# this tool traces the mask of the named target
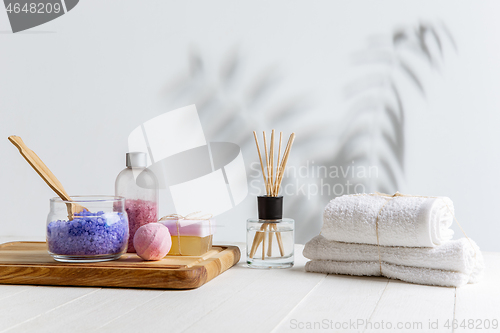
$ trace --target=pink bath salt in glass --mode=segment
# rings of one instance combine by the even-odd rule
[[[139,199],[129,199],[125,201],[125,209],[127,213],[129,221],[129,234],[128,247],[127,252],[136,253],[133,243],[134,236],[136,232],[140,227],[149,223],[154,223],[158,221],[157,211],[158,211],[156,202],[143,200]]]

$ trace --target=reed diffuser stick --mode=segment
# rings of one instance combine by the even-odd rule
[[[262,173],[265,185],[266,183],[267,185],[267,180],[264,172],[264,168],[260,150],[258,141],[256,132],[255,131],[253,132],[257,148],[260,162],[261,166]]]
[[[264,231],[267,225],[267,223],[265,223],[261,226],[260,231],[256,232],[256,234],[253,241],[250,253],[250,257],[254,257],[254,256],[263,237]]]
[[[268,243],[267,256],[270,257],[272,256],[272,239],[273,234],[272,232],[269,232],[268,240]],[[271,230],[271,229],[274,225],[275,224],[269,223],[269,231],[272,231]]]
[[[277,232],[276,235],[281,256],[284,256],[284,247],[283,245],[281,233]],[[277,230],[277,226],[275,225],[273,225],[274,230],[278,231]]]
[[[265,258],[265,243],[266,237],[266,233],[264,230],[263,234],[262,245],[262,260],[266,259]]]
[[[282,143],[282,136],[283,132],[280,132],[279,143],[279,147],[277,160],[276,169],[276,175],[275,180],[273,184],[274,193],[278,194],[277,187],[277,183],[280,167],[280,159]]]
[[[282,131],[280,133],[278,153],[276,167],[274,166],[275,134],[274,128],[271,133],[271,141],[268,149],[265,130],[263,133],[264,149],[265,154],[266,168],[264,168],[264,162],[262,158],[256,132],[253,132],[261,165],[267,196],[277,197],[279,192],[293,142],[295,138],[295,133],[292,133],[289,138],[285,149],[281,157],[282,143]],[[285,256],[283,243],[281,235],[275,223],[263,223],[259,231],[256,232],[250,251],[250,257],[253,258],[262,242],[262,260],[264,260],[266,252],[265,248],[266,238],[268,242],[267,254],[268,258],[272,256],[272,235],[275,234],[281,256]]]
[[[279,173],[275,188],[276,188],[276,192],[279,192],[280,182],[280,177],[281,179],[283,172],[284,174],[284,169],[283,169],[285,161],[286,156],[290,148],[291,141],[291,137],[290,137],[285,148],[279,169]]]
[[[280,173],[277,186],[276,192],[278,193],[283,179],[284,173],[286,166],[293,142],[295,138],[295,133],[292,133],[287,144],[287,148],[284,154],[282,161],[282,165],[280,169]]]
[[[266,158],[266,163],[267,177],[268,181],[266,183],[266,191],[267,195],[270,195],[270,189],[269,182],[270,176],[269,159],[268,148],[267,150],[266,134],[264,130],[263,134],[264,146]]]
[[[273,196],[274,196],[274,189],[272,185],[273,184],[274,172],[274,138],[275,130],[273,129],[271,133],[270,151],[270,159],[269,157],[271,170],[270,173],[270,185],[271,191],[270,195]]]
[[[272,129],[271,134],[271,138],[269,154],[270,154],[269,163],[271,169],[270,174],[269,186],[271,191],[270,192],[270,196],[275,196],[274,193],[273,181],[274,177],[274,147],[275,135],[275,131],[276,130]],[[272,253],[272,237],[273,233],[269,231],[268,236],[268,248],[267,252],[268,257],[271,257]],[[271,224],[268,225],[270,231],[271,227]]]

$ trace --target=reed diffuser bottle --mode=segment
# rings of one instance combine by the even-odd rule
[[[279,191],[295,134],[291,134],[281,160],[280,160],[282,141],[282,132],[280,132],[279,145],[276,167],[274,164],[274,137],[275,131],[272,129],[270,146],[268,151],[265,132],[264,131],[263,136],[265,151],[265,168],[263,161],[256,133],[254,131],[254,136],[261,165],[262,172],[267,195],[257,197],[258,212],[258,218],[252,218],[247,220],[247,264],[253,268],[285,268],[292,267],[294,262],[294,219],[283,218],[283,196],[279,196]]]

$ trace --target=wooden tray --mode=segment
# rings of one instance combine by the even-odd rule
[[[240,258],[240,252],[238,246],[215,246],[203,256],[168,256],[160,261],[144,261],[135,254],[125,253],[119,260],[95,263],[63,263],[55,261],[47,252],[46,242],[11,242],[0,245],[0,284],[19,284],[42,285],[75,286],[151,288],[164,289],[196,289],[236,264]]]

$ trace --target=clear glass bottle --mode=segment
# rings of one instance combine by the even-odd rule
[[[294,220],[289,218],[282,218],[283,197],[258,196],[258,207],[259,219],[252,218],[247,220],[247,263],[249,267],[256,268],[288,268],[293,266],[294,260]]]
[[[47,220],[47,233],[46,237],[49,253],[55,260],[63,262],[95,262],[113,260],[117,259],[126,251],[129,231],[127,217],[124,205],[124,198],[111,196],[72,196],[72,201],[65,201],[57,197],[50,200],[50,210]],[[82,206],[87,210],[71,212],[75,204]]]
[[[126,168],[117,176],[115,184],[115,195],[125,197],[125,209],[128,215],[129,225],[129,236],[127,252],[135,252],[133,244],[133,240],[135,233],[140,226],[158,221],[158,182],[156,177],[152,171],[146,168],[147,162],[147,157],[145,153],[141,152],[131,152],[126,154]]]

